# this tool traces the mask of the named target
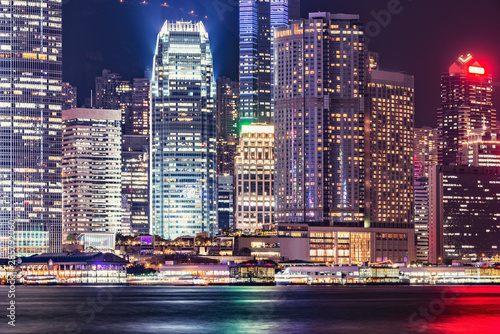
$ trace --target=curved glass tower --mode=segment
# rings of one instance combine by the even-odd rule
[[[151,117],[151,201],[151,223],[152,233],[167,239],[204,232],[214,235],[216,229],[216,121],[214,104],[215,88],[213,77],[213,65],[208,34],[202,22],[195,23],[180,21],[174,22],[166,21],[158,36],[153,68]]]

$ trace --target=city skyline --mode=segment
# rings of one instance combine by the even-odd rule
[[[66,54],[64,69],[64,80],[79,87],[79,107],[85,97],[90,95],[94,79],[105,67],[128,78],[142,77],[145,69],[151,65],[157,31],[166,19],[203,20],[212,38],[216,78],[224,75],[233,79],[238,79],[238,6],[227,8],[220,16],[211,3],[168,1],[169,7],[162,7],[163,1],[150,0],[148,5],[140,5],[138,1],[131,1],[121,4],[117,1],[93,2],[86,6],[78,1],[70,1],[64,6],[65,26],[64,39],[69,50]],[[440,83],[439,76],[447,71],[450,63],[461,55],[470,53],[493,74],[494,89],[498,88],[500,65],[495,59],[500,59],[500,47],[490,41],[500,33],[500,25],[495,24],[494,14],[500,3],[490,0],[485,0],[472,8],[463,1],[447,2],[423,1],[408,3],[402,2],[403,12],[393,16],[389,25],[383,28],[378,36],[371,38],[370,49],[382,55],[381,69],[406,72],[415,74],[416,100],[416,126],[436,126],[435,115],[440,103],[439,88]],[[302,17],[311,11],[330,11],[336,13],[361,14],[361,20],[367,23],[376,21],[370,11],[378,12],[387,9],[387,1],[340,1],[333,3],[314,0],[302,3]],[[423,14],[427,23],[423,31],[412,28]],[[462,22],[453,18],[467,15],[469,22],[465,30]],[[96,25],[84,30],[80,27],[90,19]],[[494,105],[500,105],[500,96],[494,93]],[[81,64],[81,68],[71,67],[70,59]],[[451,35],[440,29],[441,25],[446,26],[448,31],[454,31]],[[96,29],[100,30],[100,38],[95,39]],[[103,20],[107,16],[112,20]],[[130,36],[125,39],[122,34]]]

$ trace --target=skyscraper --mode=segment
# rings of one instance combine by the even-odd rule
[[[63,111],[62,115],[63,123],[63,156],[62,160],[63,172],[63,235],[99,232],[112,233],[121,232],[121,131],[120,124],[121,114],[120,110],[90,109],[71,109]]]
[[[122,135],[122,158],[121,173],[122,205],[123,209],[122,226],[125,219],[129,219],[130,223],[130,234],[134,235],[149,234],[149,193],[149,137],[144,135]]]
[[[357,15],[322,13],[310,13],[308,19],[293,22],[289,25],[275,29],[275,74],[274,113],[276,129],[275,137],[276,165],[276,222],[321,222],[334,226],[364,226],[364,82],[365,60],[363,27]]]
[[[276,27],[288,24],[289,14],[289,0],[241,0],[239,4],[239,35],[240,39],[239,46],[240,53],[239,57],[240,91],[240,116],[241,124],[251,124],[252,122],[271,123],[273,119],[272,110],[272,86],[273,80],[272,57],[273,40],[272,30]],[[297,6],[300,7],[300,1],[293,2],[292,14],[297,15]]]
[[[420,165],[418,177],[428,177],[430,167],[438,164],[438,144],[439,146],[438,130],[437,128],[425,127],[420,128],[415,128],[414,131],[415,135],[414,144],[414,151],[415,157],[419,165]]]
[[[270,224],[274,223],[275,196],[274,189],[274,125],[256,124],[242,126],[235,165],[236,194],[235,223],[235,228],[248,231],[254,231],[262,228],[264,224]]]
[[[0,121],[0,257],[7,257],[8,245],[8,230],[11,223],[15,228],[14,245],[17,256],[28,255],[50,251],[57,252],[61,250],[61,159],[62,51],[62,8],[60,2],[45,0],[27,0],[25,1],[2,1],[0,23]]]
[[[239,118],[238,110],[239,110],[239,83],[228,78],[222,77],[217,80],[217,101],[216,105],[217,111],[217,175],[234,175],[234,160],[236,153],[237,137]]]
[[[132,99],[133,103],[132,112],[132,134],[137,135],[149,135],[150,125],[150,119],[149,115],[150,111],[150,78],[133,78],[133,88]]]
[[[462,146],[462,164],[475,167],[500,167],[500,130],[482,129],[477,129],[470,132],[466,141]]]
[[[429,248],[429,262],[436,263],[448,260],[469,260],[476,261],[483,257],[491,257],[499,254],[500,242],[499,212],[500,202],[500,168],[492,167],[445,166],[437,166],[431,167],[430,176],[430,207]]]
[[[222,77],[217,80],[216,94],[217,98],[216,109],[217,107],[217,187],[218,191],[217,204],[217,219],[220,229],[225,228],[234,228],[234,220],[234,171],[237,142],[239,115],[239,82],[230,80],[230,78]]]
[[[373,70],[368,72],[367,83],[365,115],[366,185],[365,194],[366,206],[365,226],[376,227],[413,229],[414,225],[414,96],[414,76],[384,71]]]
[[[199,232],[216,233],[216,122],[214,102],[215,88],[212,57],[208,35],[202,22],[166,21],[158,36],[152,79],[151,130],[151,205],[152,233],[170,239],[185,235],[194,235]]]
[[[441,76],[441,106],[438,110],[438,128],[440,141],[439,148],[439,163],[445,165],[458,165],[462,161],[461,152],[462,146],[467,140],[467,136],[472,130],[484,128],[496,129],[496,111],[492,105],[492,75],[470,55],[462,56],[450,66],[449,71]]]

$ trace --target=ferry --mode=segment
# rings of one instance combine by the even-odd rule
[[[25,285],[54,285],[58,283],[55,275],[43,275],[45,276],[37,275],[32,275],[28,276],[25,276],[22,280]]]
[[[183,276],[178,278],[177,280],[173,281],[173,285],[176,286],[206,286],[210,284],[204,279],[197,276],[189,275],[186,276]]]

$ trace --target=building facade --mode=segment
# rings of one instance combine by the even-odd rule
[[[365,59],[363,27],[357,15],[322,13],[310,13],[308,19],[293,22],[289,25],[275,29],[275,72],[274,113],[276,128],[276,183],[276,222],[322,222],[333,226],[364,226],[364,83]]]
[[[62,209],[61,188],[61,143],[62,75],[62,2],[47,0],[27,0],[25,1],[3,1],[1,5],[0,30],[0,130],[0,257],[6,257],[9,250],[9,227],[14,226],[13,247],[18,256],[61,250],[61,215]]]
[[[462,158],[462,145],[467,141],[467,137],[472,130],[486,128],[496,129],[496,111],[492,105],[492,75],[469,54],[467,57],[461,56],[455,63],[450,66],[449,71],[441,76],[441,106],[438,110],[438,128],[440,141],[439,150],[439,163],[445,165],[460,165]]]
[[[167,21],[159,33],[154,61],[152,84],[151,129],[151,213],[152,233],[171,240],[184,235],[196,235],[199,231],[214,234],[217,228],[216,219],[216,120],[214,103],[215,87],[213,75],[213,63],[208,34],[202,22]]]
[[[254,231],[262,228],[264,224],[274,224],[274,218],[275,199],[274,186],[274,165],[275,161],[274,150],[274,126],[263,124],[242,125],[242,127],[235,164],[235,187],[236,191],[235,206],[235,228],[247,231]]]
[[[300,1],[278,0],[241,0],[239,4],[239,71],[240,93],[240,119],[243,124],[250,124],[254,122],[266,123],[270,124],[273,120],[272,98],[273,72],[273,38],[272,31],[276,27],[288,24],[290,9],[295,19],[300,13]]]
[[[462,165],[466,165],[476,167],[500,167],[500,130],[482,129],[477,129],[470,132],[466,141],[462,146]]]
[[[239,115],[239,83],[228,78],[222,77],[217,80],[216,95],[217,99],[216,103],[217,113],[217,175],[234,175],[234,159],[236,155],[236,150],[238,133]]]
[[[63,82],[62,85],[62,110],[72,109],[73,108],[77,108],[77,87],[75,87],[69,84],[70,83]]]
[[[437,128],[425,127],[420,128],[414,128],[415,137],[414,142],[415,165],[418,161],[420,171],[418,176],[423,177],[428,177],[430,167],[438,164],[438,144],[439,146],[438,130]]]
[[[134,235],[149,234],[150,230],[149,225],[149,196],[150,192],[149,187],[149,137],[142,135],[122,135],[122,165],[121,176],[122,202],[123,211],[122,214],[122,225],[127,218],[130,225],[130,234]]]
[[[73,234],[100,232],[116,233],[121,231],[121,219],[122,215],[121,196],[121,131],[120,124],[121,114],[120,110],[88,109],[72,109],[63,111],[62,117],[63,123],[62,159],[63,191],[63,237]]]
[[[435,166],[431,169],[430,182],[430,198],[431,202],[429,236],[429,262],[434,263],[452,260],[469,260],[476,261],[483,257],[492,257],[499,254],[500,240],[500,213],[498,209],[500,205],[500,169],[488,167],[448,166]]]
[[[366,186],[365,191],[366,208],[365,217],[365,226],[376,227],[413,229],[414,225],[414,82],[413,75],[373,70],[368,72],[367,83],[365,117]]]

